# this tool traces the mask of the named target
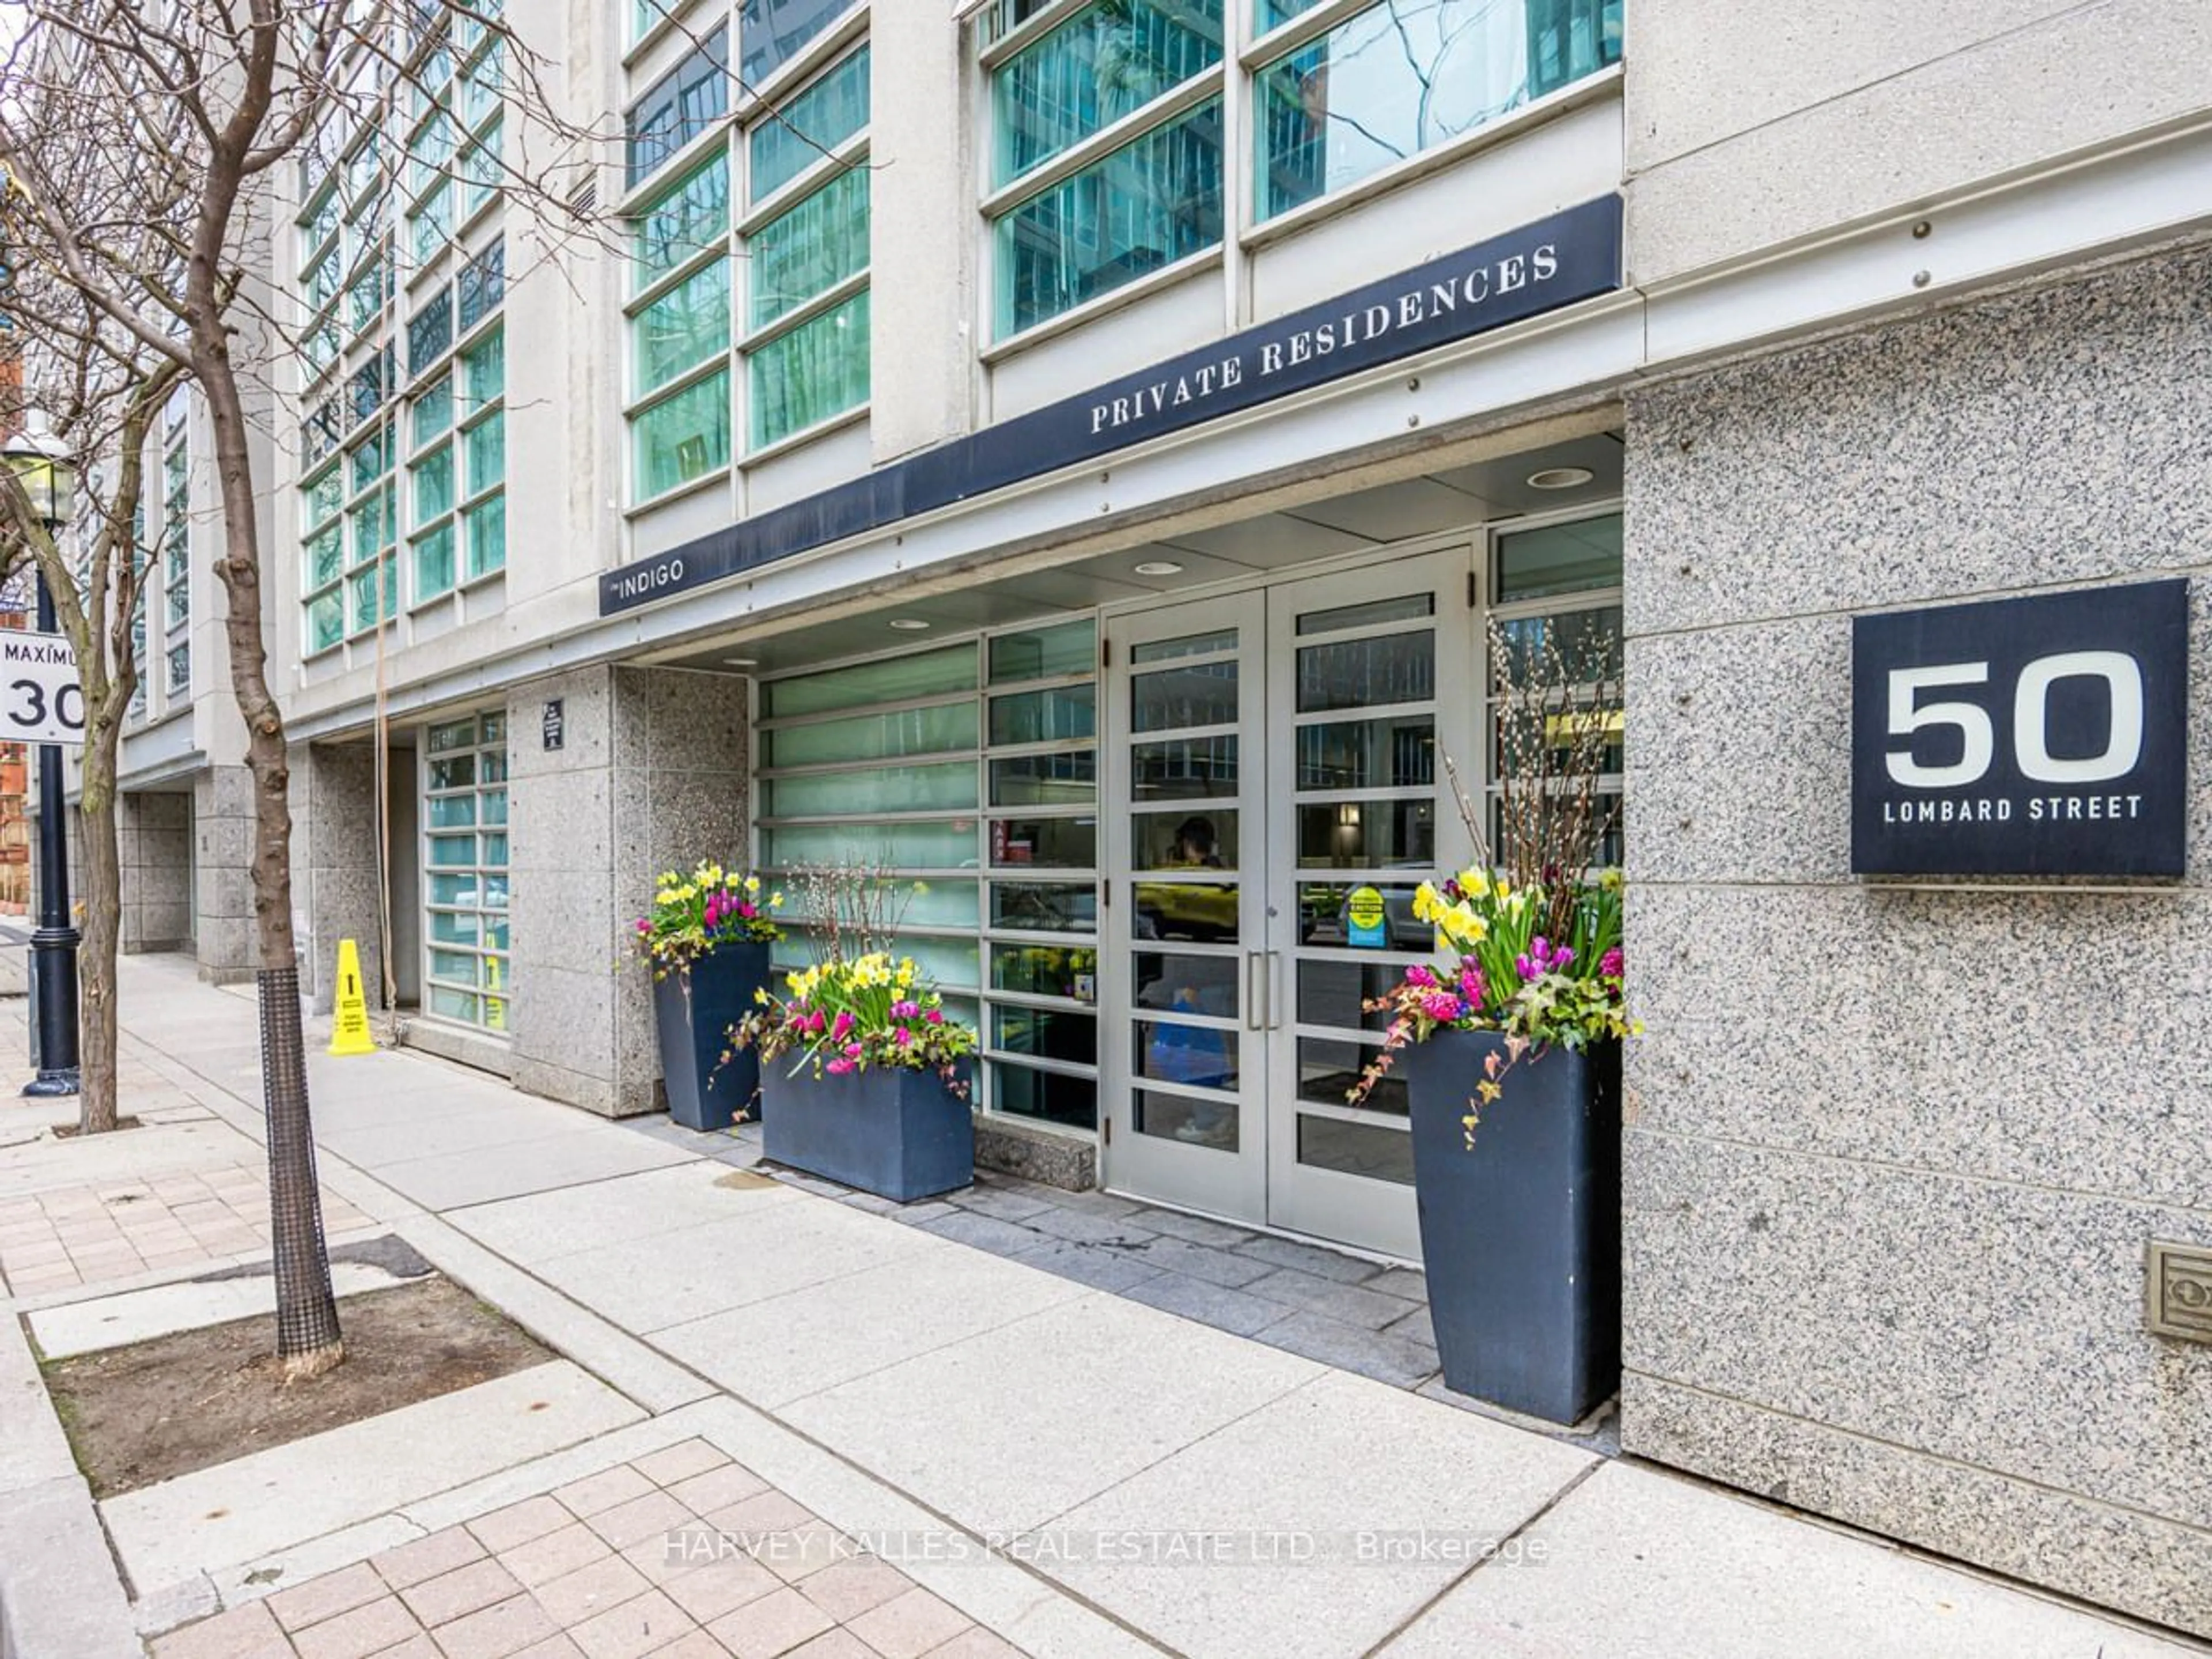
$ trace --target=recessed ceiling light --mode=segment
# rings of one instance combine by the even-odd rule
[[[1138,563],[1133,568],[1134,574],[1150,577],[1164,577],[1182,574],[1186,567],[1175,562],[1155,560]]]
[[[1590,469],[1577,466],[1565,466],[1541,470],[1528,476],[1527,482],[1529,487],[1539,489],[1553,490],[1571,489],[1590,483],[1595,476]]]
[[[757,658],[744,656],[724,659],[726,665],[736,668],[749,668],[757,666],[759,662]]]
[[[903,617],[892,619],[889,623],[889,627],[896,630],[915,632],[927,630],[932,625],[928,621],[918,618]]]

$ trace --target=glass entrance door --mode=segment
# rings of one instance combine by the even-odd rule
[[[1279,965],[1285,992],[1268,1025],[1268,1221],[1273,1225],[1408,1259],[1419,1255],[1404,1084],[1388,1075],[1359,1107],[1346,1098],[1381,1044],[1384,1017],[1362,1012],[1414,962],[1432,959],[1433,932],[1413,917],[1413,892],[1443,863],[1463,864],[1469,851],[1440,755],[1451,754],[1474,789],[1482,774],[1474,735],[1482,687],[1467,588],[1471,555],[1461,550],[1273,586],[1268,590],[1267,752],[1273,761],[1267,819],[1267,951]]]
[[[1265,1216],[1266,959],[1260,813],[1264,791],[1265,593],[1256,592],[1114,620],[1107,629],[1109,690],[1104,730],[1109,779],[1103,982],[1107,1179],[1116,1188],[1213,1214],[1259,1223]]]
[[[1364,1107],[1344,1098],[1380,1041],[1380,1021],[1359,1007],[1430,949],[1431,935],[1412,920],[1412,890],[1443,861],[1464,860],[1463,836],[1437,756],[1447,750],[1479,781],[1474,736],[1481,693],[1467,586],[1471,554],[1463,549],[1109,620],[1109,873],[1103,1004],[1108,1022],[1105,1180],[1118,1191],[1412,1259],[1419,1254],[1402,1086],[1388,1079]]]

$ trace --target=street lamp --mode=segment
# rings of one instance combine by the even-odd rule
[[[39,1075],[21,1091],[29,1097],[75,1095],[79,1090],[79,1014],[76,954],[82,938],[72,920],[69,889],[61,747],[44,743],[39,755],[40,920],[33,939]],[[0,459],[15,475],[28,500],[31,510],[53,540],[73,514],[77,477],[75,465],[30,434],[17,434],[0,453]],[[44,565],[37,565],[37,630],[46,635],[58,632],[54,605]]]

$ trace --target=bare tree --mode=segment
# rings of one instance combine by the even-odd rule
[[[34,265],[8,296],[9,319],[30,345],[17,407],[3,411],[13,427],[35,417],[51,427],[46,446],[75,468],[81,484],[74,534],[58,539],[13,472],[0,470],[0,544],[9,560],[35,565],[52,599],[58,623],[76,657],[85,715],[80,799],[86,921],[77,967],[82,1006],[78,1127],[88,1135],[118,1127],[117,958],[119,942],[120,875],[116,818],[116,783],[123,729],[139,679],[132,630],[147,580],[164,550],[142,533],[145,444],[153,423],[181,379],[182,370],[85,307],[72,289],[42,277]]]
[[[21,21],[14,60],[0,80],[0,159],[27,194],[24,209],[54,274],[106,320],[190,378],[207,404],[223,547],[215,568],[228,602],[225,634],[233,693],[244,721],[255,807],[252,866],[280,1352],[288,1379],[314,1376],[343,1359],[315,1178],[292,906],[287,736],[268,676],[264,572],[249,395],[270,352],[285,349],[288,317],[258,278],[268,258],[272,170],[313,143],[343,139],[364,124],[392,124],[440,29],[464,26],[496,34],[506,54],[503,95],[516,127],[551,137],[550,156],[533,170],[524,143],[500,160],[495,183],[557,220],[571,198],[565,182],[596,161],[598,133],[566,119],[535,56],[502,20],[495,0],[3,0]]]

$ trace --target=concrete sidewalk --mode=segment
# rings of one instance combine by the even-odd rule
[[[749,1158],[724,1138],[685,1146],[518,1094],[496,1079],[409,1053],[330,1060],[311,1066],[323,1183],[352,1229],[391,1231],[561,1352],[589,1382],[574,1410],[628,1415],[607,1464],[701,1438],[705,1456],[733,1458],[879,1552],[978,1626],[1034,1654],[1161,1650],[1204,1655],[1829,1656],[2161,1656],[2208,1650],[1666,1474],[1504,1424],[1079,1282],[732,1165]],[[202,1114],[205,1138],[258,1139],[257,1030],[252,993],[201,987],[186,962],[129,960],[123,988],[134,1110]],[[153,1522],[170,1583],[136,1589],[236,1604],[368,1558],[410,1534],[375,1530],[394,1504],[339,1504],[307,1534],[229,1548],[176,1507]],[[21,1158],[51,1186],[55,1160],[97,1159],[104,1149],[42,1143],[0,1151],[0,1196]],[[505,1494],[553,1478],[542,1445],[511,1459]],[[70,1298],[60,1279],[15,1285],[18,1310]],[[185,1271],[143,1255],[121,1285],[155,1284]],[[125,1564],[155,1560],[151,1545],[118,1540]],[[131,1534],[128,1499],[108,1522]]]

